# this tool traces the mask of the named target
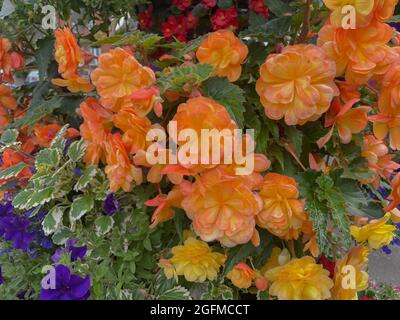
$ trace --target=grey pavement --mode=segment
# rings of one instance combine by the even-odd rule
[[[379,283],[381,282],[396,285],[400,285],[400,247],[396,246],[390,246],[392,252],[389,256],[379,250],[376,251],[369,255],[369,267],[368,272],[371,280],[374,280]]]

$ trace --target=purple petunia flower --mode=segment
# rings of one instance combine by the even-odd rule
[[[119,209],[119,205],[118,201],[114,198],[114,194],[112,193],[110,193],[105,200],[103,205],[103,209],[108,216],[111,216],[115,214]]]
[[[388,24],[394,28],[398,31],[400,31],[400,23],[398,22],[389,22]]]
[[[82,176],[82,170],[79,168],[75,168],[74,171],[74,175],[78,177]]]
[[[1,286],[4,282],[4,279],[2,273],[1,266],[0,269],[0,284]]]
[[[35,233],[29,231],[30,222],[28,218],[21,216],[12,215],[14,216],[7,216],[2,219],[1,227],[4,231],[3,236],[6,241],[12,241],[14,245],[14,249],[17,249],[26,251],[35,237]]]
[[[76,262],[78,259],[83,260],[84,256],[85,256],[87,251],[87,247],[86,245],[79,247],[75,247],[77,240],[68,240],[66,244],[66,248],[63,248],[57,249],[53,256],[51,258],[53,262],[58,263],[60,260],[62,255],[63,255],[69,252],[71,257],[71,262]]]
[[[55,289],[42,289],[40,296],[40,300],[87,300],[90,295],[90,276],[88,275],[84,278],[74,274],[72,274],[69,268],[63,265],[59,265],[55,267]]]
[[[7,222],[7,218],[12,216],[13,214],[13,209],[14,209],[11,203],[12,202],[8,202],[4,204],[0,204],[0,236],[3,236],[5,232],[6,222]]]
[[[400,246],[400,239],[398,238],[394,238],[391,242],[392,245]]]
[[[391,249],[387,246],[383,246],[381,249],[384,253],[388,255],[392,253]]]

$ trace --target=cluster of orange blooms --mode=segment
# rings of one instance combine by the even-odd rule
[[[159,185],[159,195],[144,204],[155,208],[151,228],[173,218],[177,209],[183,209],[192,224],[195,235],[186,239],[183,245],[172,249],[173,258],[159,262],[168,277],[183,275],[189,281],[214,280],[227,257],[211,250],[206,242],[219,241],[225,248],[252,242],[256,247],[261,243],[257,227],[264,229],[283,240],[296,240],[302,237],[305,251],[309,251],[313,257],[285,259],[281,251],[274,255],[259,272],[244,262],[237,264],[227,276],[237,288],[248,288],[254,283],[259,290],[265,290],[271,282],[270,293],[281,299],[355,299],[358,291],[365,287],[366,275],[362,269],[366,265],[367,248],[363,245],[353,248],[336,266],[353,265],[357,273],[357,288],[347,291],[341,287],[341,273],[337,271],[333,280],[315,259],[320,254],[312,224],[295,179],[276,173],[266,173],[271,163],[265,155],[254,154],[255,164],[253,172],[247,175],[234,174],[241,164],[175,164],[169,163],[152,165],[147,162],[147,149],[154,142],[146,140],[150,130],[162,126],[151,122],[149,115],[152,111],[158,118],[163,116],[162,101],[153,70],[139,62],[131,48],[114,48],[100,55],[97,68],[91,73],[91,82],[79,75],[78,70],[85,62],[85,54],[70,30],[66,28],[55,31],[55,56],[62,79],[54,79],[53,84],[67,88],[72,92],[89,92],[96,90],[99,98],[89,97],[80,106],[79,112],[84,120],[79,133],[88,144],[84,160],[87,165],[104,164],[112,193],[121,190],[128,192],[145,181]],[[342,9],[349,1],[323,0],[331,12],[330,18],[319,33],[317,45],[299,44],[286,47],[281,52],[269,55],[260,69],[260,76],[256,83],[256,89],[267,117],[274,120],[284,119],[286,125],[301,125],[325,117],[325,126],[330,132],[317,142],[320,149],[331,139],[336,129],[342,144],[350,143],[353,135],[362,132],[372,120],[374,135],[365,136],[362,154],[375,176],[364,182],[379,187],[382,178],[388,180],[399,167],[384,140],[389,133],[391,149],[400,150],[400,50],[388,45],[395,31],[385,23],[391,16],[397,1],[369,0],[356,5],[356,28],[345,29],[341,24],[344,19]],[[198,61],[214,66],[214,76],[225,77],[232,82],[239,80],[248,52],[246,45],[229,30],[218,30],[201,42],[196,54]],[[195,90],[188,99],[179,105],[172,120],[176,122],[178,132],[191,128],[200,136],[203,129],[216,129],[220,132],[232,133],[238,127],[224,106]],[[352,234],[358,242],[368,242],[371,248],[389,243],[393,237],[393,229],[387,225],[390,216],[362,227],[353,227]],[[47,147],[60,128],[59,124],[36,125],[32,134],[21,130],[20,137],[24,152],[31,153],[38,146]],[[3,128],[8,122],[9,110],[16,110],[18,105],[9,88],[0,84],[0,124]],[[380,90],[378,105],[379,113],[369,117],[372,107],[361,105],[358,90],[364,84],[374,91]],[[12,64],[9,41],[0,38],[0,67],[5,79],[9,77]],[[393,190],[389,198],[392,202],[384,209],[390,211],[400,204],[400,174],[392,180]],[[10,149],[4,152],[1,170],[21,161],[27,161],[23,156]],[[173,184],[172,190],[167,194],[162,193],[160,183],[164,178]],[[70,129],[68,136],[77,137],[78,132]],[[30,173],[22,170],[21,178],[28,178]],[[180,151],[184,146],[180,141],[174,141]],[[250,138],[244,134],[243,141],[248,143]],[[345,82],[335,79],[344,76]]]
[[[12,46],[9,40],[4,38],[0,37],[0,131],[2,131],[13,121],[23,117],[30,103],[30,99],[26,98],[20,103],[18,103],[12,92],[10,84],[14,82],[13,72],[19,70],[24,67],[25,61],[21,54],[16,51],[12,51]],[[28,164],[33,164],[33,160],[32,153],[41,147],[49,147],[52,140],[61,128],[60,124],[54,122],[47,124],[43,122],[35,125],[31,131],[28,127],[19,128],[19,132],[18,141],[21,143],[20,152],[11,148],[4,149],[0,171],[1,171],[13,166],[21,162],[25,162]],[[17,176],[20,184],[25,184],[32,175],[32,173],[29,167],[25,167]],[[79,132],[72,128],[68,129],[67,137],[72,138],[79,136]],[[0,180],[2,186],[11,179]]]

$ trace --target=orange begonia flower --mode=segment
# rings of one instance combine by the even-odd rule
[[[15,110],[17,107],[17,102],[13,96],[12,94],[12,90],[8,87],[0,84],[0,108],[2,109],[6,108],[7,109]]]
[[[88,80],[77,74],[71,74],[66,77],[66,79],[53,79],[52,82],[54,85],[62,87],[66,87],[69,91],[74,93],[78,92],[82,92],[87,93],[93,90],[94,88],[93,86]]]
[[[3,77],[0,77],[0,80],[9,81],[13,80],[12,79],[11,71],[12,71],[11,61],[11,57],[9,53],[9,52],[11,48],[11,44],[9,40],[4,38],[0,37],[0,70],[2,70],[4,74],[3,73]]]
[[[326,143],[327,143],[332,135],[334,127],[337,127],[341,143],[346,144],[351,143],[352,135],[360,132],[365,129],[368,123],[368,117],[367,115],[371,108],[367,106],[361,106],[356,108],[352,108],[353,105],[359,101],[359,99],[352,99],[348,101],[343,105],[341,103],[339,98],[335,98],[328,113],[326,114],[325,127],[333,127],[328,134],[317,142],[320,149]]]
[[[379,21],[383,22],[388,20],[393,16],[395,8],[398,2],[398,0],[374,0],[375,3],[373,11],[374,18]]]
[[[391,113],[400,114],[400,63],[394,63],[391,67],[387,72],[383,78],[380,95],[379,93],[378,98],[378,104],[379,110],[383,113]]]
[[[37,144],[42,147],[49,147],[53,139],[57,134],[62,127],[58,124],[51,124],[47,125],[37,125],[33,128]],[[79,137],[79,131],[73,128],[68,128],[66,134],[66,138],[74,138]]]
[[[363,269],[367,266],[369,253],[367,248],[363,245],[358,245],[350,250],[344,257],[337,262],[335,267],[334,282],[334,286],[332,289],[332,300],[358,300],[357,292],[363,290],[367,289],[368,285],[368,275]],[[346,289],[343,285],[344,280],[344,276],[348,274],[348,268],[349,266],[353,267],[355,279],[355,287],[347,286]]]
[[[376,75],[382,75],[388,70],[392,62],[396,60],[399,54],[387,45],[392,37],[393,31],[391,27],[384,23],[373,20],[368,26],[355,29],[348,29],[336,28],[332,25],[328,23],[319,31],[318,45],[322,47],[326,53],[328,57],[336,62],[336,75],[340,76],[344,74],[347,82],[353,85],[360,85],[366,82]]]
[[[182,202],[182,206],[188,216],[193,222],[193,226],[196,233],[205,241],[210,241],[219,240],[224,246],[231,247],[249,242],[257,232],[255,229],[255,218],[261,207],[261,201],[257,194],[253,193],[240,176],[233,177],[224,175],[219,170],[213,169],[202,174],[193,185],[190,194],[186,196]]]
[[[336,81],[336,83],[340,91],[340,96],[343,101],[346,102],[353,99],[361,99],[361,95],[357,90],[357,88],[350,84],[344,81]]]
[[[391,202],[390,201],[389,205],[384,208],[385,212],[387,212],[391,211],[400,205],[400,174],[397,174],[392,180],[391,182],[392,190],[388,198]]]
[[[96,165],[101,161],[105,164],[105,142],[108,135],[112,130],[111,113],[100,105],[98,101],[94,98],[89,98],[80,104],[80,112],[84,118],[84,122],[80,127],[81,135],[88,143],[84,159],[85,163],[89,165]]]
[[[267,117],[274,120],[278,120],[284,117],[286,124],[291,125],[303,124],[309,121],[313,121],[317,119],[328,110],[333,97],[338,95],[339,91],[334,82],[335,72],[336,74],[335,64],[332,60],[328,59],[323,50],[313,45],[295,45],[284,48],[280,54],[275,54],[269,55],[265,63],[261,67],[260,72],[261,78],[257,81],[256,88],[257,92],[265,109],[265,113]]]
[[[152,207],[157,207],[153,214],[151,218],[151,228],[155,228],[158,224],[169,220],[173,218],[175,214],[174,208],[181,208],[181,203],[184,197],[181,186],[177,185],[166,195],[160,193],[156,198],[146,201],[144,205]]]
[[[55,59],[58,64],[58,71],[64,78],[68,78],[71,74],[76,74],[78,67],[84,61],[82,52],[75,37],[69,28],[65,27],[62,29],[57,29],[55,32]]]
[[[400,168],[400,165],[392,160],[395,156],[394,154],[389,154],[389,149],[384,142],[384,141],[376,139],[373,135],[368,135],[364,137],[364,143],[361,155],[368,160],[368,168],[376,174],[373,177],[364,183],[371,183],[377,188],[380,184],[380,178],[386,179],[390,177],[390,175],[394,173],[394,171]]]
[[[343,27],[343,22],[346,22],[349,12],[345,7],[350,5],[354,10],[356,15],[354,16],[355,27],[359,28],[360,27],[367,26],[371,21],[373,19],[383,22],[387,20],[392,16],[398,0],[364,0],[360,1],[338,0],[324,0],[325,5],[331,10],[330,20],[333,25],[338,28]]]
[[[303,223],[307,220],[307,216],[304,210],[304,201],[298,199],[299,195],[298,184],[293,178],[274,173],[268,173],[265,177],[259,194],[263,202],[263,207],[257,216],[257,224],[261,227],[266,229],[273,234],[283,239],[289,240],[292,239],[297,239],[301,230]]]
[[[114,134],[108,134],[107,140],[105,144],[106,154],[106,164],[105,171],[110,182],[110,192],[116,192],[120,189],[122,189],[126,192],[130,192],[132,190],[133,184],[140,185],[143,179],[142,174],[142,170],[134,166],[129,159],[128,153],[124,145],[121,134],[118,133]]]
[[[119,98],[124,98],[132,94],[138,90],[148,88],[154,85],[155,81],[155,74],[151,69],[143,66],[138,62],[132,54],[121,48],[116,48],[99,56],[99,65],[91,74],[92,81],[101,97],[105,99],[114,99],[115,104]],[[113,109],[111,105],[106,107]]]
[[[202,97],[196,97],[188,100],[178,106],[177,112],[172,120],[176,122],[177,128],[177,136],[172,138],[174,139],[179,138],[179,135],[183,130],[188,129],[194,130],[198,138],[198,151],[202,150],[203,147],[201,142],[202,130],[215,130],[227,139],[233,139],[233,130],[237,128],[237,124],[233,121],[225,107],[219,104],[210,98]],[[201,164],[201,154],[198,154],[197,162],[200,164],[182,164],[183,167],[200,172],[205,169],[211,168],[216,166],[211,164],[212,154],[212,144],[209,139],[209,162],[206,164]],[[225,143],[225,138],[221,139],[221,150],[220,155],[223,156],[223,150]],[[187,141],[175,141],[178,145],[187,144]]]
[[[0,37],[0,70],[2,73],[2,75],[0,71],[0,81],[9,82],[13,82],[12,70],[17,70],[23,67],[25,63],[24,58],[19,53],[15,52],[10,52],[11,48],[11,44],[8,39]]]
[[[3,152],[2,157],[2,164],[0,167],[0,172],[21,162],[25,162],[27,161],[26,157],[25,157],[16,151],[8,148]],[[29,179],[32,175],[32,173],[29,167],[25,167],[16,177],[16,178],[21,179]],[[3,185],[12,180],[14,178],[9,178],[11,179],[6,179],[0,180],[0,185]]]
[[[248,49],[246,45],[229,30],[218,30],[218,31],[211,33],[200,45],[196,53],[197,58],[201,63],[213,65],[216,75],[220,77],[227,77],[229,81],[233,82],[239,79],[242,69],[242,65],[248,54]]]
[[[133,154],[140,150],[144,150],[146,146],[146,136],[148,132],[151,128],[151,123],[149,119],[145,117],[139,117],[133,110],[127,109],[123,109],[112,117],[115,126],[120,129],[124,132],[123,137],[124,144],[127,148],[128,152]]]
[[[308,218],[308,220],[304,222],[303,223],[302,227],[303,237],[303,243],[305,244],[303,250],[305,252],[308,250],[314,258],[316,258],[320,255],[320,251],[317,240],[317,234],[314,230],[313,224],[311,220],[309,218],[309,214],[307,214]]]
[[[233,268],[227,275],[227,278],[231,280],[234,286],[235,286],[240,289],[248,289],[252,284],[253,280],[255,280],[257,275],[255,271],[249,266],[244,262],[241,262],[236,265]]]
[[[390,148],[394,150],[400,150],[400,114],[394,113],[382,113],[369,117],[369,120],[373,122],[373,128],[374,134],[378,140],[383,140],[389,133]]]

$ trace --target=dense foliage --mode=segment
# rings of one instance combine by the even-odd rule
[[[42,1],[3,0],[0,16],[0,149],[2,156],[0,171],[0,299],[129,299],[237,299],[249,294],[259,299],[374,299],[398,298],[398,292],[384,285],[368,288],[367,255],[374,250],[390,251],[390,245],[397,245],[400,225],[400,177],[397,173],[400,144],[400,38],[397,30],[397,0],[368,0],[354,6],[355,28],[343,28],[345,1],[225,0],[123,0],[101,1],[84,0]],[[244,163],[212,164],[173,163],[171,153],[165,163],[150,164],[147,157],[152,141],[145,138],[152,129],[166,128],[171,121],[176,121],[178,132],[187,128],[228,130],[253,129],[256,148],[247,153],[254,157],[254,170],[246,175],[236,174]],[[171,138],[178,150],[183,150],[184,142]],[[354,276],[353,286],[343,286],[348,276]],[[54,274],[56,287],[46,287]],[[56,29],[46,28],[55,17]],[[246,145],[253,139],[243,134]],[[49,4],[53,10],[41,10]]]

